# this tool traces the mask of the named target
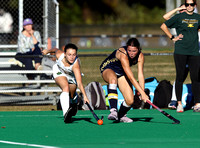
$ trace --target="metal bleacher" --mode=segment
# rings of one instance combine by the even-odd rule
[[[46,104],[50,104],[55,105],[58,99],[59,94],[62,90],[57,86],[56,85],[54,80],[50,78],[46,79],[46,78],[40,76],[43,74],[47,75],[46,74],[50,75],[52,74],[52,70],[35,70],[27,71],[29,70],[24,70],[24,67],[18,63],[12,58],[7,57],[5,58],[0,58],[0,105],[21,105]],[[27,73],[36,74],[37,74],[37,76],[35,80],[28,80],[26,76]],[[14,55],[14,53],[7,53],[10,55]]]

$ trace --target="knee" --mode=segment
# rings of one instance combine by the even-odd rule
[[[131,99],[126,99],[125,101],[128,106],[131,106],[134,102],[133,97],[132,99],[130,98]]]
[[[63,87],[62,90],[62,92],[68,92],[69,94],[69,88],[67,87]]]
[[[109,80],[109,84],[117,84],[117,79],[116,78],[112,78]]]

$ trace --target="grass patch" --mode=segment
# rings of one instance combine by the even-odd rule
[[[176,74],[173,56],[145,56],[144,72],[145,78],[151,77],[155,77],[160,81],[165,79],[170,81],[173,84]],[[102,85],[106,84],[103,80],[100,73],[99,67],[101,63],[106,57],[102,56],[104,57],[80,57],[81,61],[81,70],[84,74],[83,81],[84,86],[93,81],[97,81],[101,83]],[[137,65],[136,65],[131,68],[137,80]],[[191,83],[189,76],[189,74],[185,82],[186,83]]]

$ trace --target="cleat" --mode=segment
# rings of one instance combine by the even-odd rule
[[[113,108],[111,109],[110,110],[110,114],[108,116],[108,120],[118,120],[118,116],[117,109]]]
[[[129,118],[125,115],[121,118],[120,117],[120,122],[129,123],[133,122],[133,120]]]
[[[195,105],[193,109],[193,112],[200,112],[200,104],[196,105]]]
[[[75,116],[77,114],[78,108],[76,102],[75,104],[71,104],[72,109],[71,112],[72,116]]]
[[[43,66],[41,65],[39,65],[37,69],[38,70],[43,70]]]
[[[72,108],[71,106],[65,114],[64,117],[64,122],[67,123],[71,123],[72,113]]]
[[[172,101],[168,104],[168,108],[171,109],[176,109],[177,105],[177,101]]]

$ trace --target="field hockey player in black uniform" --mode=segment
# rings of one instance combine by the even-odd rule
[[[126,116],[126,115],[129,110],[130,110],[134,100],[134,95],[132,85],[134,86],[139,93],[141,99],[145,102],[150,98],[145,94],[144,89],[144,82],[145,84],[143,71],[144,61],[144,56],[142,52],[141,51],[140,44],[136,38],[130,38],[127,42],[126,46],[120,48],[116,50],[104,60],[100,66],[100,70],[102,74],[103,80],[109,84],[108,89],[108,97],[110,105],[110,113],[108,117],[109,120],[116,120],[121,122],[125,122],[127,123],[132,122],[134,121]],[[120,107],[119,112],[117,111],[118,97],[117,90],[117,86],[118,86],[125,100],[122,103]],[[138,66],[138,76],[139,84],[137,81],[134,76],[134,75],[131,70],[131,66],[137,64]]]

